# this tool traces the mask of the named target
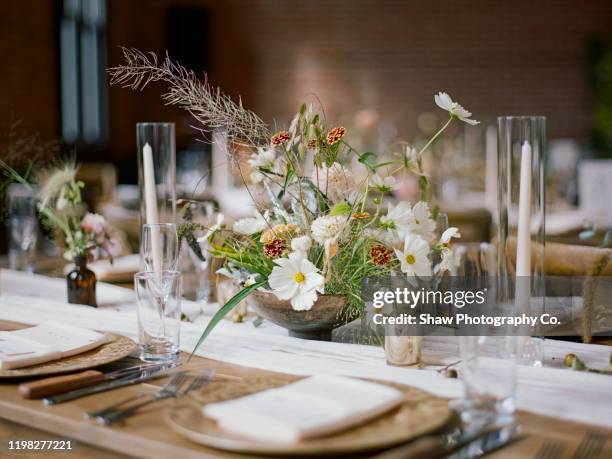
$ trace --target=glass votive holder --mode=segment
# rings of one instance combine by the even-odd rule
[[[166,271],[156,273],[152,271],[144,271],[136,273],[134,277],[136,296],[139,334],[140,358],[145,361],[169,361],[178,359],[180,350],[180,330],[182,281],[180,271]]]

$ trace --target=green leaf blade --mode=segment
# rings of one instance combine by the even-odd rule
[[[230,311],[253,291],[263,286],[267,283],[267,280],[263,280],[246,287],[235,295],[224,305],[216,312],[207,325],[204,331],[196,344],[187,361],[189,362],[197,350],[203,342],[209,335],[216,326]]]

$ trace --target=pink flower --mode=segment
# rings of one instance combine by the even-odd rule
[[[94,213],[87,213],[81,222],[81,226],[84,231],[93,233],[97,236],[102,235],[106,232],[108,225],[104,217],[98,214]]]

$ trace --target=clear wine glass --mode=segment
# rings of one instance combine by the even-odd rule
[[[177,268],[179,251],[177,230],[175,224],[171,223],[159,223],[155,224],[144,224],[142,228],[141,243],[141,247],[140,251],[142,264],[145,271],[160,273],[164,271],[175,271]]]

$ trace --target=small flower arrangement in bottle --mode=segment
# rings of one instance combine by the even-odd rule
[[[96,306],[96,278],[94,273],[87,268],[87,263],[97,257],[106,257],[111,260],[121,252],[121,247],[114,235],[114,230],[101,215],[87,212],[82,200],[81,191],[84,187],[84,183],[76,178],[77,168],[71,160],[63,163],[41,168],[27,178],[19,174],[7,164],[2,164],[4,171],[15,181],[28,188],[37,199],[37,209],[42,223],[54,237],[55,241],[64,250],[63,257],[74,262],[75,266],[67,275],[67,284],[68,302]]]

